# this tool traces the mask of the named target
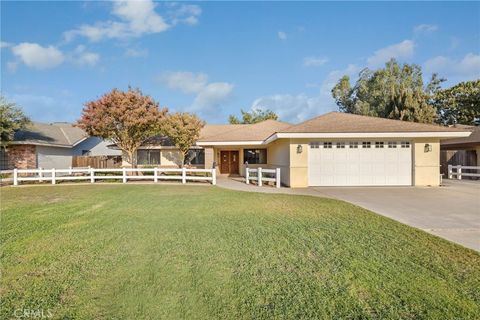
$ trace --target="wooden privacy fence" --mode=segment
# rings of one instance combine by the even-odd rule
[[[122,160],[122,156],[72,156],[72,167],[83,167],[104,168],[121,168]]]
[[[275,182],[276,188],[280,188],[281,184],[280,176],[280,168],[270,169],[265,169],[260,167],[255,169],[253,168],[246,168],[246,175],[245,173],[246,184],[248,184],[252,181],[257,181],[258,186],[262,186],[264,182]]]
[[[468,177],[480,177],[480,166],[468,166],[456,165],[458,166],[449,165],[448,168],[448,178],[452,180],[454,176],[455,177],[459,180],[461,180],[463,176]],[[475,172],[471,172],[472,171],[477,171]],[[469,172],[465,172],[465,171],[469,171]]]
[[[161,180],[176,180],[181,181],[184,185],[188,181],[208,181],[215,185],[216,183],[216,173],[215,169],[191,169],[183,168],[179,169],[165,168],[122,168],[116,169],[94,168],[87,168],[57,169],[13,169],[13,184],[17,185],[23,182],[50,182],[54,184],[59,181],[67,181],[86,180],[92,183],[99,180],[121,180],[124,184],[129,180],[151,180],[156,183]],[[132,173],[143,173],[143,175],[128,175]]]
[[[476,158],[476,152],[472,150],[441,150],[440,154],[440,158],[441,172],[444,176],[448,176],[448,169],[449,165],[456,166],[456,165],[469,166],[480,166],[480,163],[477,163]]]

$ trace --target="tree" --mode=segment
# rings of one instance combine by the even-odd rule
[[[163,131],[171,140],[180,151],[182,157],[180,167],[184,165],[187,154],[191,148],[198,139],[200,135],[200,132],[205,123],[193,114],[185,112],[177,112],[179,113],[174,113],[167,116],[164,122]]]
[[[167,112],[166,108],[160,108],[157,102],[149,96],[143,95],[139,89],[133,89],[129,87],[128,91],[122,91],[115,89],[104,95],[98,100],[87,102],[78,121],[78,126],[86,131],[89,135],[111,140],[127,155],[127,160],[131,163],[132,167],[136,167],[137,162],[136,155],[136,151],[146,139],[161,132],[161,126]]]
[[[446,125],[454,124],[477,125],[480,118],[480,80],[476,80],[472,81],[462,82],[450,88],[437,91],[433,99],[433,104],[436,108],[439,120],[439,122]]]
[[[14,134],[18,131],[27,128],[31,123],[30,119],[23,112],[15,103],[7,101],[6,97],[0,96],[0,146],[4,148],[14,139]]]
[[[270,119],[274,120],[278,120],[278,115],[274,112],[273,111],[268,109],[264,110],[258,109],[254,109],[250,112],[242,110],[241,109],[242,119],[242,120],[238,119],[235,115],[230,115],[229,118],[229,123],[232,124],[252,124],[264,121]]]
[[[439,79],[435,73],[430,82],[424,87],[420,65],[406,64],[400,65],[393,59],[386,63],[385,68],[373,71],[367,68],[361,71],[354,87],[350,86],[350,80],[348,76],[343,76],[332,89],[332,95],[341,111],[350,113],[416,122],[431,123],[436,120],[436,110],[430,103],[433,95],[439,90],[439,85],[445,79]]]

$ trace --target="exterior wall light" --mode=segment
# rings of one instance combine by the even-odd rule
[[[303,148],[302,145],[298,144],[300,145],[297,145],[297,153],[300,154],[303,152]]]
[[[432,150],[432,145],[430,144],[425,144],[424,149],[424,151],[425,153],[433,151]]]

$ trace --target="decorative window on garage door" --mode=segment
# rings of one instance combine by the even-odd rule
[[[389,141],[388,144],[388,148],[397,148],[397,142],[395,141]]]
[[[324,142],[323,144],[323,148],[332,148],[332,142]]]
[[[311,142],[310,144],[310,148],[313,149],[319,149],[320,145],[320,143],[318,142]]]
[[[406,141],[402,141],[401,144],[401,148],[410,148],[410,142]]]
[[[336,148],[345,148],[345,142],[337,142],[336,144]]]
[[[378,141],[376,142],[375,143],[375,148],[384,148],[384,142]]]
[[[362,148],[371,148],[371,142],[362,142]]]
[[[349,148],[358,148],[358,142],[349,142]]]

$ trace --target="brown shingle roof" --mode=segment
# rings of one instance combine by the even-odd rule
[[[26,129],[15,132],[13,144],[22,144],[45,145],[65,147],[71,147],[75,145],[86,138],[87,134],[81,129],[69,123],[53,123],[49,124],[43,123],[35,122]]]
[[[274,120],[268,120],[254,124],[226,125],[206,125],[202,131],[199,142],[207,142],[248,141],[262,141],[275,133],[285,129],[291,126],[291,124]]]
[[[417,123],[404,121],[365,116],[339,112],[331,112],[323,115],[290,127],[279,132],[286,133],[360,133],[393,132],[439,132],[466,131],[461,129],[451,128],[437,125]]]
[[[467,131],[471,131],[472,133],[471,135],[467,137],[459,138],[448,139],[441,142],[442,146],[459,145],[480,145],[480,127],[470,126],[457,125],[456,128],[460,128]]]

